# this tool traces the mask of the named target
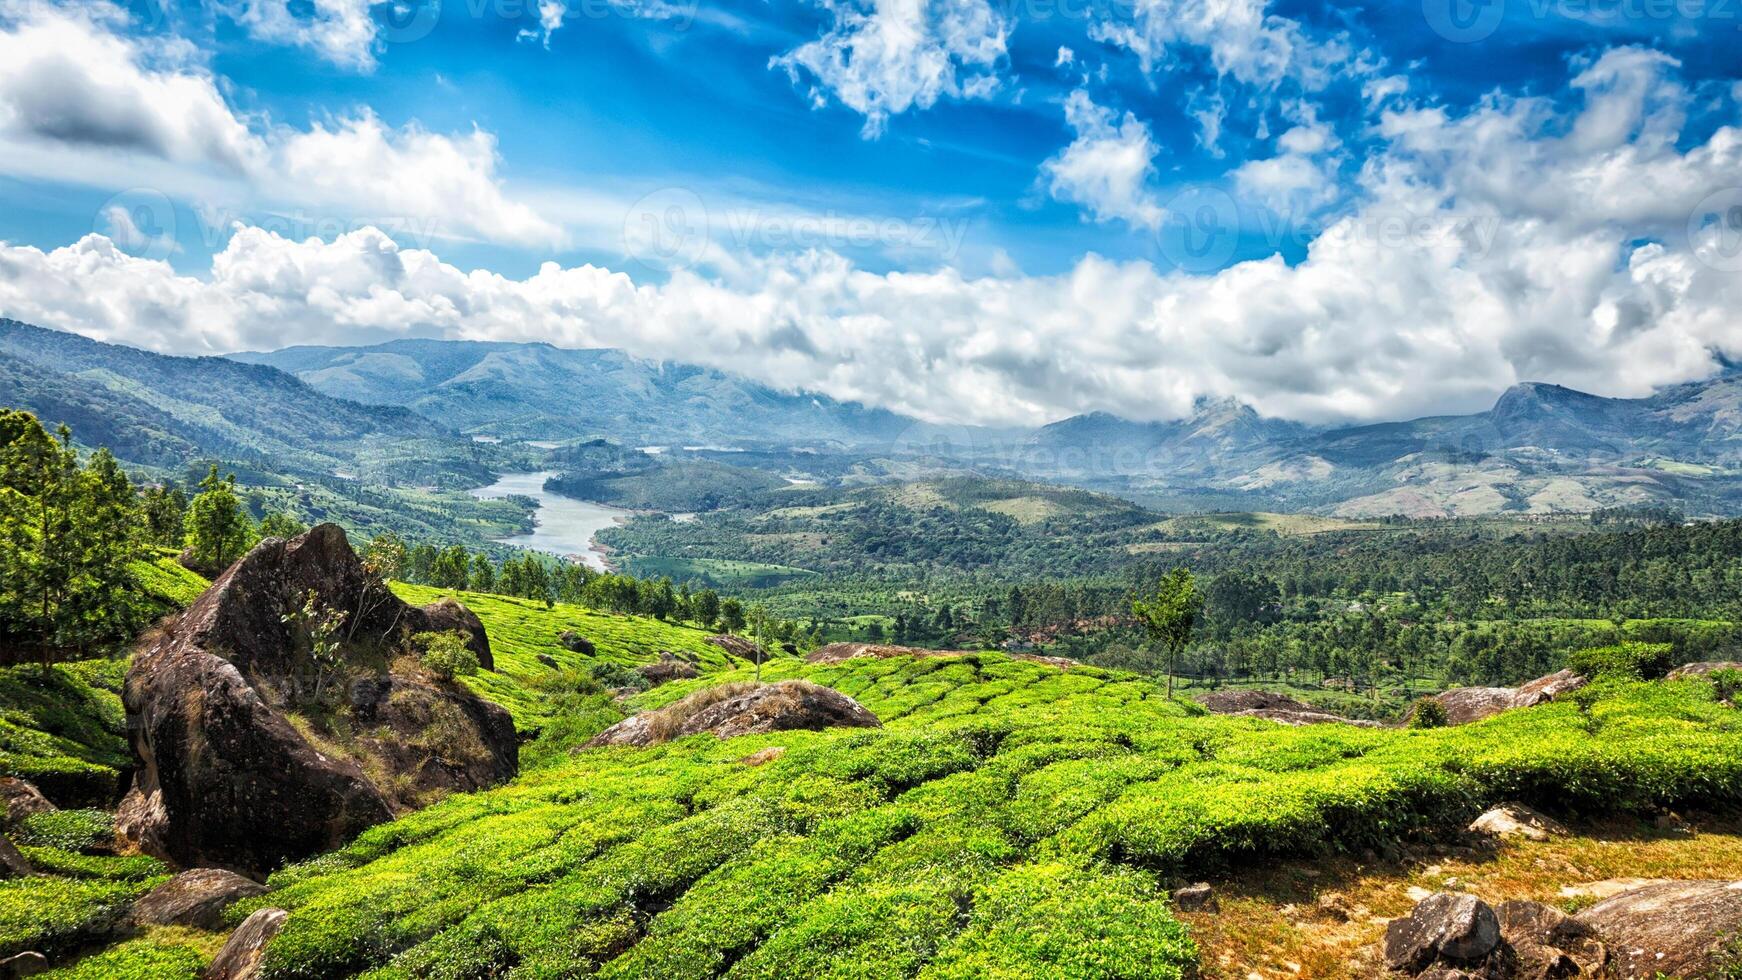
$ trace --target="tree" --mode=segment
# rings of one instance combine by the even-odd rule
[[[1132,610],[1153,641],[1161,645],[1166,657],[1167,693],[1170,700],[1174,692],[1174,679],[1180,654],[1190,642],[1205,600],[1190,569],[1176,568],[1163,577],[1150,597],[1133,599]]]
[[[313,669],[315,681],[313,697],[316,702],[321,701],[326,685],[342,671],[344,661],[341,645],[340,631],[347,616],[347,611],[333,609],[322,604],[315,590],[311,589],[306,592],[303,606],[281,616],[281,621],[292,629],[293,642],[306,649]]]
[[[720,625],[723,631],[729,634],[741,631],[746,624],[744,609],[741,603],[737,599],[728,598],[721,600],[719,615]]]
[[[151,544],[163,547],[181,548],[184,544],[185,532],[184,520],[187,507],[187,498],[180,488],[171,483],[148,487],[142,496],[142,502],[147,536]]]
[[[722,609],[722,603],[719,594],[711,589],[704,589],[695,596],[694,605],[694,620],[704,628],[712,629],[721,617]]]
[[[234,473],[220,479],[217,466],[213,464],[199,486],[200,492],[189,505],[186,520],[186,545],[195,566],[211,572],[221,571],[241,556],[249,546],[252,536],[250,521],[236,493]]]
[[[470,591],[484,593],[489,593],[494,590],[496,583],[496,575],[495,568],[488,555],[480,553],[473,556],[470,569],[469,584]]]
[[[68,543],[76,565],[61,626],[61,642],[82,649],[105,638],[128,635],[135,627],[132,597],[137,585],[131,564],[138,555],[142,528],[138,496],[113,455],[106,449],[98,449],[78,477]]]
[[[470,557],[464,547],[457,545],[451,545],[441,550],[436,557],[430,571],[431,584],[438,588],[458,590],[463,590],[468,586]]]
[[[271,512],[263,518],[258,528],[259,535],[263,538],[269,537],[287,539],[295,537],[306,532],[308,528],[289,514],[281,512]]]

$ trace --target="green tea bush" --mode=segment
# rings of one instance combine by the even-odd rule
[[[45,847],[75,852],[88,851],[109,845],[114,840],[114,817],[110,812],[99,810],[56,810],[33,814],[26,818],[14,836],[14,842],[20,846]]]
[[[1736,704],[1738,694],[1742,694],[1742,670],[1727,668],[1712,672],[1707,678],[1712,684],[1715,699],[1723,703]]]
[[[1444,706],[1436,697],[1425,696],[1416,700],[1409,718],[1409,727],[1417,729],[1429,729],[1446,727],[1448,721],[1448,715]]]
[[[1663,677],[1673,666],[1673,647],[1669,644],[1654,644],[1635,642],[1627,642],[1622,644],[1579,651],[1568,655],[1566,664],[1569,669],[1593,679],[1649,680]]]

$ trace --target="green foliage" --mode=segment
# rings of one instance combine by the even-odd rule
[[[0,668],[0,774],[21,777],[34,783],[52,799],[65,806],[109,806],[117,792],[120,769],[132,760],[126,739],[125,717],[119,694],[126,665],[120,660],[73,661],[56,665],[46,676],[34,667]]]
[[[1671,668],[1673,649],[1669,644],[1627,643],[1578,651],[1567,658],[1567,667],[1577,673],[1593,678],[1635,680],[1660,678]]]
[[[237,494],[235,474],[220,478],[217,465],[213,464],[199,484],[200,493],[194,497],[188,508],[185,520],[186,532],[186,545],[196,567],[215,572],[224,569],[241,556],[254,541],[254,530]]]
[[[214,937],[187,929],[164,928],[154,930],[145,937],[132,939],[43,975],[48,980],[197,980],[213,957]]]
[[[1713,671],[1707,678],[1713,686],[1714,696],[1720,702],[1735,704],[1742,693],[1742,670],[1729,668]]]
[[[1190,569],[1176,568],[1163,577],[1149,596],[1132,600],[1132,612],[1153,640],[1161,645],[1167,654],[1168,694],[1171,699],[1173,689],[1173,677],[1180,654],[1190,642],[1204,603],[1204,598]]]
[[[128,636],[139,625],[133,566],[141,551],[139,504],[130,483],[111,453],[99,449],[82,468],[71,445],[71,433],[64,426],[52,437],[29,413],[0,409],[0,643],[31,648],[44,667],[68,654]]]
[[[85,809],[81,810],[56,810],[29,815],[13,836],[14,842],[20,846],[46,847],[75,852],[83,852],[111,845],[114,838],[114,814],[103,810]]]
[[[53,957],[104,937],[134,900],[169,878],[165,876],[125,881],[34,876],[0,881],[0,959],[24,951],[39,951]]]
[[[1445,727],[1448,722],[1448,714],[1443,704],[1435,697],[1425,696],[1415,701],[1409,720],[1411,729],[1432,729]]]
[[[305,525],[288,514],[276,511],[266,515],[259,524],[257,531],[259,537],[293,538],[304,533],[309,529]]]
[[[293,911],[287,930],[267,950],[267,977],[328,977],[381,968],[384,976],[491,974],[513,964],[526,975],[738,976],[1021,975],[1142,977],[1191,975],[1196,951],[1170,912],[1161,882],[1173,876],[1286,854],[1354,850],[1390,842],[1421,828],[1457,825],[1491,802],[1515,799],[1567,813],[1742,802],[1742,720],[1692,685],[1602,684],[1584,706],[1559,702],[1469,726],[1418,731],[1283,727],[1257,720],[1191,716],[1149,681],[1083,666],[1069,671],[989,653],[958,657],[865,659],[827,666],[778,657],[765,666],[768,680],[803,677],[849,693],[884,720],[883,730],[794,731],[729,740],[689,738],[646,750],[612,749],[555,754],[510,787],[451,799],[366,833],[336,854],[278,874],[275,893],[232,910],[235,919],[268,902]],[[657,708],[708,686],[749,680],[754,668],[744,665],[645,691],[629,707]],[[786,752],[754,768],[739,761],[770,745]],[[573,687],[575,676],[546,670],[545,676]]]
[[[413,637],[413,643],[424,650],[419,659],[423,666],[437,676],[445,680],[478,674],[480,665],[478,657],[468,646],[469,637],[460,631],[420,632]]]

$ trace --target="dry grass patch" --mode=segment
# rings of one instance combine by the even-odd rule
[[[1578,902],[1562,897],[1561,888],[1618,878],[1665,879],[1742,879],[1742,817],[1695,820],[1696,834],[1657,829],[1648,823],[1626,818],[1574,828],[1576,836],[1543,842],[1508,842],[1496,848],[1447,847],[1421,853],[1400,861],[1362,861],[1350,858],[1287,862],[1216,883],[1221,913],[1179,913],[1202,950],[1202,974],[1205,980],[1240,980],[1303,977],[1331,980],[1388,977],[1378,950],[1388,920],[1407,914],[1420,898],[1437,891],[1467,891],[1492,904],[1509,899],[1530,899],[1574,911]]]

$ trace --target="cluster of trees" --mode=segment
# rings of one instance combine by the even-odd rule
[[[220,478],[214,466],[191,500],[174,486],[154,486],[138,491],[110,452],[100,448],[82,462],[65,425],[51,435],[31,413],[0,408],[0,641],[15,660],[26,649],[44,664],[131,636],[154,610],[140,593],[134,564],[153,546],[185,551],[191,564],[209,569],[223,568],[255,542],[259,533],[236,495],[233,477]]]
[[[669,577],[649,578],[599,571],[587,566],[525,551],[497,563],[486,552],[470,553],[462,545],[408,544],[389,532],[373,538],[365,553],[365,562],[385,577],[442,588],[502,595],[548,603],[565,602],[624,614],[641,615],[732,633],[745,633],[770,646],[791,644],[802,649],[820,644],[822,633],[814,622],[809,626],[772,615],[762,605],[750,605],[688,582],[676,583]]]

